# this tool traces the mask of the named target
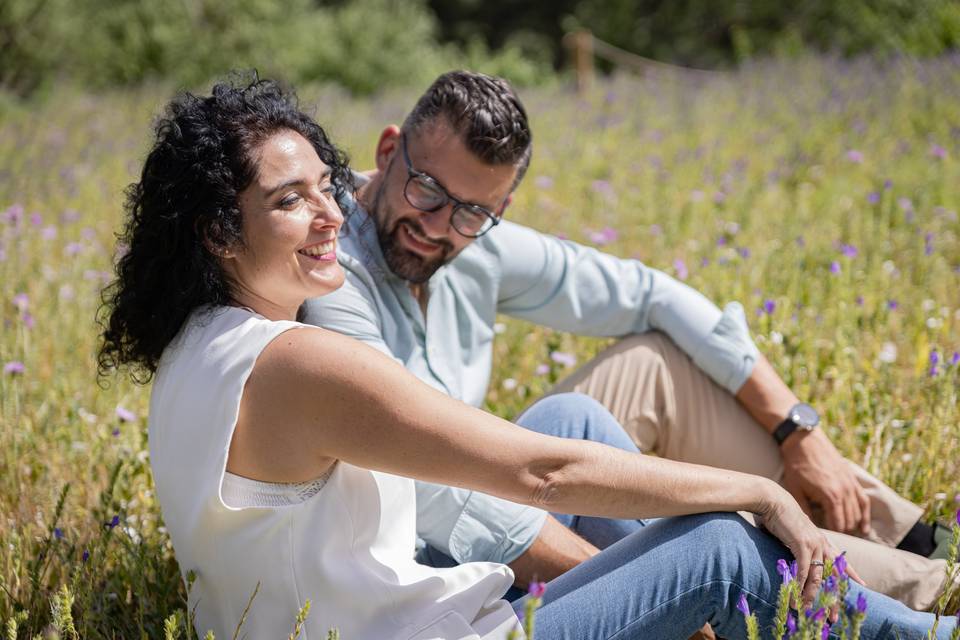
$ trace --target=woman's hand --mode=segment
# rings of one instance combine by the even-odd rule
[[[804,607],[810,607],[823,582],[824,564],[840,555],[823,533],[810,519],[792,496],[778,485],[774,485],[775,488],[766,503],[766,509],[757,514],[763,526],[792,552],[797,562],[798,570],[797,580],[801,586],[801,599]],[[848,565],[847,572],[854,581],[864,584],[853,568]],[[836,620],[838,613],[836,608],[830,612],[831,623]]]

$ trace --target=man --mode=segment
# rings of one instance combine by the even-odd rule
[[[614,414],[638,448],[669,458],[756,473],[780,480],[823,525],[839,533],[832,535],[870,585],[921,609],[932,606],[943,585],[943,561],[926,558],[936,551],[936,530],[918,521],[923,511],[841,456],[817,425],[818,415],[791,392],[751,341],[741,307],[732,303],[722,312],[693,289],[636,261],[619,259],[503,220],[503,214],[531,159],[531,136],[522,104],[506,81],[473,73],[453,72],[441,76],[421,98],[400,129],[390,125],[381,134],[376,151],[377,170],[364,178],[355,203],[348,203],[348,220],[339,255],[346,274],[346,286],[329,296],[306,303],[304,320],[351,335],[402,361],[415,375],[447,394],[479,407],[489,383],[495,315],[502,313],[578,334],[623,338],[553,390],[578,391],[594,396]],[[423,558],[442,563],[442,553],[458,562],[485,560],[510,563],[521,585],[531,578],[550,579],[596,553],[597,547],[541,512],[456,488],[418,485],[418,529],[429,546]]]

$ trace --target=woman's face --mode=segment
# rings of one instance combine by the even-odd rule
[[[310,143],[298,133],[286,129],[269,137],[254,154],[258,173],[252,182],[239,196],[243,244],[223,254],[223,266],[232,280],[235,301],[271,319],[293,319],[298,308],[306,298],[324,295],[340,287],[345,276],[336,259],[337,233],[344,218],[335,200],[330,169],[318,156]]]

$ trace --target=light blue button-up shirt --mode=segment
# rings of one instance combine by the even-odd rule
[[[374,222],[354,200],[342,202],[347,217],[337,256],[347,275],[344,286],[332,293],[305,303],[304,320],[354,337],[397,359],[423,381],[457,399],[479,407],[486,395],[491,371],[494,325],[498,312],[576,334],[613,337],[655,330],[663,331],[713,379],[734,394],[747,379],[758,356],[740,305],[731,302],[723,312],[694,289],[638,261],[622,259],[506,221],[464,249],[453,261],[438,270],[427,284],[429,293],[426,317],[405,281],[391,274],[380,251]],[[543,525],[546,513],[477,492],[418,482],[418,533],[427,543],[460,562],[477,561],[511,562],[531,545]]]

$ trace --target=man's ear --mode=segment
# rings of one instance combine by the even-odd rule
[[[506,198],[503,203],[500,207],[498,212],[501,217],[503,216],[506,209],[512,203],[513,197],[513,192],[511,192]]]
[[[388,125],[381,133],[377,145],[375,159],[377,168],[381,172],[385,171],[394,154],[400,151],[400,128],[395,125]]]

